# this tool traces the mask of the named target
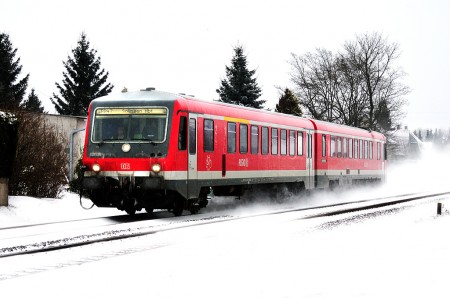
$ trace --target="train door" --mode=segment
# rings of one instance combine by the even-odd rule
[[[187,194],[188,198],[194,198],[198,197],[198,190],[197,192],[198,184],[197,155],[197,142],[198,144],[197,135],[197,114],[189,114],[189,118],[188,141],[188,174],[187,172],[188,187]]]
[[[307,177],[306,188],[309,189],[314,187],[314,182],[313,157],[314,153],[313,146],[313,141],[312,132],[310,131],[306,131],[306,165]]]

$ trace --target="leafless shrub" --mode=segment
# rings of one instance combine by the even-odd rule
[[[19,124],[16,157],[12,176],[9,183],[10,193],[13,195],[24,195],[38,197],[58,197],[62,189],[63,185],[67,184],[67,164],[68,156],[64,145],[66,141],[64,137],[58,134],[52,126],[46,123],[44,119],[38,114],[22,112],[18,112],[17,116]]]

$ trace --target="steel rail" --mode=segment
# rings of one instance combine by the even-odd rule
[[[369,199],[325,205],[311,207],[297,208],[265,212],[243,216],[222,215],[214,216],[210,216],[198,218],[193,218],[188,215],[186,220],[174,222],[170,222],[154,226],[143,226],[135,228],[119,229],[74,236],[20,245],[0,248],[0,258],[10,257],[20,255],[52,251],[88,245],[96,243],[125,239],[149,235],[161,232],[209,224],[246,219],[257,217],[287,213],[307,211],[324,209],[342,206],[349,206],[338,210],[321,211],[315,214],[300,216],[299,220],[325,217],[383,207],[429,198],[450,195],[450,192],[437,192],[439,193],[415,194],[400,195],[374,199]],[[356,204],[365,204],[360,206],[350,206]]]

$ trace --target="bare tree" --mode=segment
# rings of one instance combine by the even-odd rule
[[[399,58],[399,46],[395,43],[390,44],[383,36],[378,33],[358,35],[355,42],[346,42],[344,46],[344,52],[343,56],[348,60],[354,71],[362,77],[361,85],[367,101],[366,110],[366,118],[363,124],[366,128],[376,130],[384,130],[382,123],[387,115],[382,109],[386,107],[392,122],[396,122],[403,116],[402,109],[406,101],[404,97],[410,92],[409,88],[401,83],[400,81],[405,75],[401,68],[394,67],[394,62]]]
[[[362,79],[361,75],[353,70],[352,66],[347,59],[339,55],[336,61],[335,67],[337,68],[338,78],[337,90],[338,94],[336,103],[341,122],[339,123],[357,127],[361,127],[364,121],[364,111],[367,101],[361,85]]]
[[[409,88],[401,83],[404,73],[400,68],[395,67],[394,63],[399,56],[398,44],[390,44],[378,33],[357,36],[355,41],[345,43],[343,51],[334,54],[329,51],[322,49],[300,56],[292,54],[290,63],[292,68],[291,79],[295,86],[296,95],[300,98],[301,105],[306,108],[306,115],[316,119],[386,132],[402,117],[402,108],[406,102],[405,97],[409,92]]]
[[[57,133],[53,126],[49,125],[39,114],[24,112],[15,113],[19,123],[17,148],[15,161],[11,178],[9,182],[9,187],[11,195],[25,195],[37,197],[58,197],[62,189],[63,185],[67,184],[67,162],[68,158],[65,149],[66,139]]]
[[[293,71],[291,74],[291,80],[296,86],[296,91],[301,103],[306,109],[306,115],[316,119],[330,121],[335,121],[339,118],[335,111],[337,92],[336,84],[337,84],[336,70],[334,66],[334,58],[331,52],[318,48],[316,53],[308,53],[302,56],[292,54],[291,64]]]

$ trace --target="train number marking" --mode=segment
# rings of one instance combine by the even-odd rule
[[[120,166],[121,170],[130,170],[131,168],[130,164],[128,163],[121,163]]]
[[[239,159],[238,162],[239,166],[242,167],[248,167],[248,159],[246,158],[244,159]]]
[[[211,170],[212,166],[212,161],[210,155],[208,155],[206,159],[206,168],[208,171]]]

